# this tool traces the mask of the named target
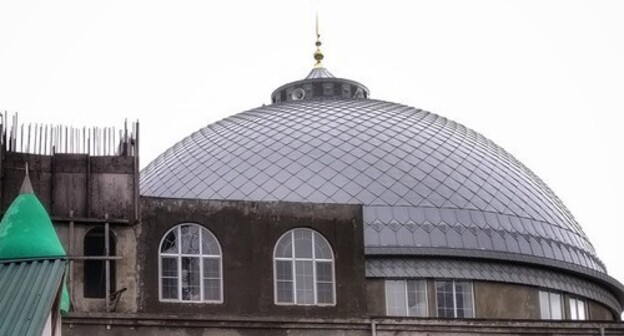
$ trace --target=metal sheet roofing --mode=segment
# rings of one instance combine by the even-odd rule
[[[48,260],[8,261],[0,261],[0,335],[39,336],[43,331],[47,318],[60,291],[66,266],[66,261],[61,259]]]
[[[329,203],[355,203],[364,205],[365,242],[367,249],[381,248],[389,255],[406,248],[417,247],[456,249],[459,256],[465,250],[495,251],[503,255],[526,255],[545,260],[555,260],[601,272],[605,269],[583,231],[568,210],[543,181],[510,154],[480,134],[462,125],[435,114],[399,104],[369,99],[323,99],[275,104],[240,113],[203,128],[179,142],[148,165],[141,173],[141,194],[155,197]]]
[[[307,76],[306,79],[326,78],[334,78],[334,77],[327,69],[323,67],[318,68],[314,67]]]
[[[28,193],[23,193],[18,195],[5,213],[0,222],[0,259],[22,259],[40,257],[44,258],[53,257],[64,257],[66,253],[60,241],[50,218],[43,205],[32,191]]]

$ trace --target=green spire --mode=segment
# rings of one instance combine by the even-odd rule
[[[27,169],[20,193],[10,206],[4,215],[0,224],[0,259],[26,259],[33,258],[66,257],[66,253],[58,237],[48,214],[43,206],[34,193],[28,174]]]
[[[34,193],[29,177],[27,163],[25,177],[19,194],[10,206],[0,222],[0,259],[28,259],[66,257],[66,253],[59,239],[49,216],[44,207]],[[61,310],[66,313],[69,309],[69,295],[64,284],[61,305]]]

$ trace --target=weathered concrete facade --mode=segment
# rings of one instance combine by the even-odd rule
[[[480,318],[491,319],[520,319],[527,320],[540,318],[538,289],[525,286],[510,284],[483,282],[475,282],[474,284],[476,317]]]
[[[237,336],[285,335],[318,336],[322,335],[353,336],[461,336],[487,335],[508,336],[585,336],[624,335],[624,326],[619,323],[607,323],[556,321],[543,322],[539,321],[471,320],[409,319],[374,318],[366,319],[322,319],[234,318],[230,316],[176,315],[115,315],[82,314],[71,316],[65,319],[63,333],[71,336],[88,335],[92,336],[151,335],[200,336],[216,335]]]
[[[134,225],[138,218],[138,167],[137,159],[132,156],[91,156],[84,154],[68,154],[38,155],[3,151],[1,168],[2,178],[1,182],[2,195],[0,202],[3,212],[7,208],[18,193],[24,174],[25,161],[29,163],[31,180],[38,197],[52,218],[59,222],[66,221],[71,217],[75,219],[103,220],[107,215],[110,222],[121,222]]]
[[[147,313],[196,314],[199,310],[204,314],[213,314],[239,316],[284,316],[315,317],[361,317],[367,314],[365,294],[365,280],[361,209],[359,205],[304,204],[281,202],[251,202],[184,200],[149,198],[142,198],[142,221],[138,240],[148,244],[140,244],[138,249],[139,269],[139,311]],[[158,298],[158,248],[163,237],[170,228],[180,223],[197,223],[209,229],[221,243],[223,252],[224,299],[223,304],[198,303],[160,302]],[[309,306],[275,305],[274,300],[273,277],[273,250],[278,239],[288,230],[301,227],[311,228],[322,234],[329,242],[335,254],[336,286],[337,302],[335,306]]]

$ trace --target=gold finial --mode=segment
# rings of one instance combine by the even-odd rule
[[[316,33],[317,39],[315,44],[316,46],[316,50],[314,53],[314,59],[316,60],[315,67],[315,68],[319,68],[323,67],[322,65],[322,61],[324,57],[323,53],[321,52],[320,48],[322,44],[320,40],[319,24],[318,15],[318,11],[316,14]]]

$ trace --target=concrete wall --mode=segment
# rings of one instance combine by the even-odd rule
[[[107,213],[110,219],[128,220],[132,222],[136,220],[136,205],[138,199],[136,193],[135,184],[138,174],[135,158],[128,156],[116,156],[94,157],[81,154],[57,154],[49,156],[10,152],[2,152],[0,207],[4,212],[16,197],[24,177],[25,162],[29,163],[30,176],[33,187],[38,197],[48,212],[53,217],[69,217],[72,210],[75,218],[104,218]]]
[[[476,317],[490,319],[540,319],[539,300],[538,290],[533,287],[512,284],[488,282],[474,282],[473,284],[475,299],[475,309]]]
[[[588,309],[589,311],[589,315],[592,320],[605,321],[612,321],[616,319],[613,313],[608,309],[602,305],[594,301],[589,301]]]
[[[143,313],[215,314],[238,316],[265,315],[311,317],[354,317],[363,316],[367,313],[363,244],[362,211],[360,205],[310,204],[278,202],[209,201],[148,198],[141,198],[142,221],[138,237],[139,299],[139,311]],[[158,249],[162,238],[168,230],[178,224],[187,222],[203,225],[215,235],[221,244],[223,252],[224,302],[220,304],[159,302]],[[274,304],[273,273],[273,249],[280,236],[291,229],[301,227],[311,228],[321,233],[329,242],[335,254],[336,296],[337,305],[333,306],[294,306],[278,305]]]
[[[386,316],[385,281],[382,279],[367,279],[366,283],[367,293],[367,298],[368,314],[371,316]]]
[[[51,198],[52,182],[52,157],[39,155],[7,152],[2,152],[2,168],[0,182],[2,187],[0,201],[2,214],[7,209],[18,194],[25,175],[25,162],[29,162],[30,177],[33,187],[39,199],[50,214],[51,210],[52,196]]]
[[[63,334],[67,336],[124,336],[128,335],[145,336],[149,335],[200,336],[216,335],[235,336],[285,335],[310,336],[333,335],[342,336],[465,336],[486,335],[509,336],[557,336],[624,335],[624,325],[617,323],[576,322],[564,321],[557,322],[527,321],[442,320],[434,319],[305,319],[225,317],[214,316],[190,317],[163,314],[140,317],[123,315],[111,316],[93,316],[83,317],[70,315],[64,318]]]

